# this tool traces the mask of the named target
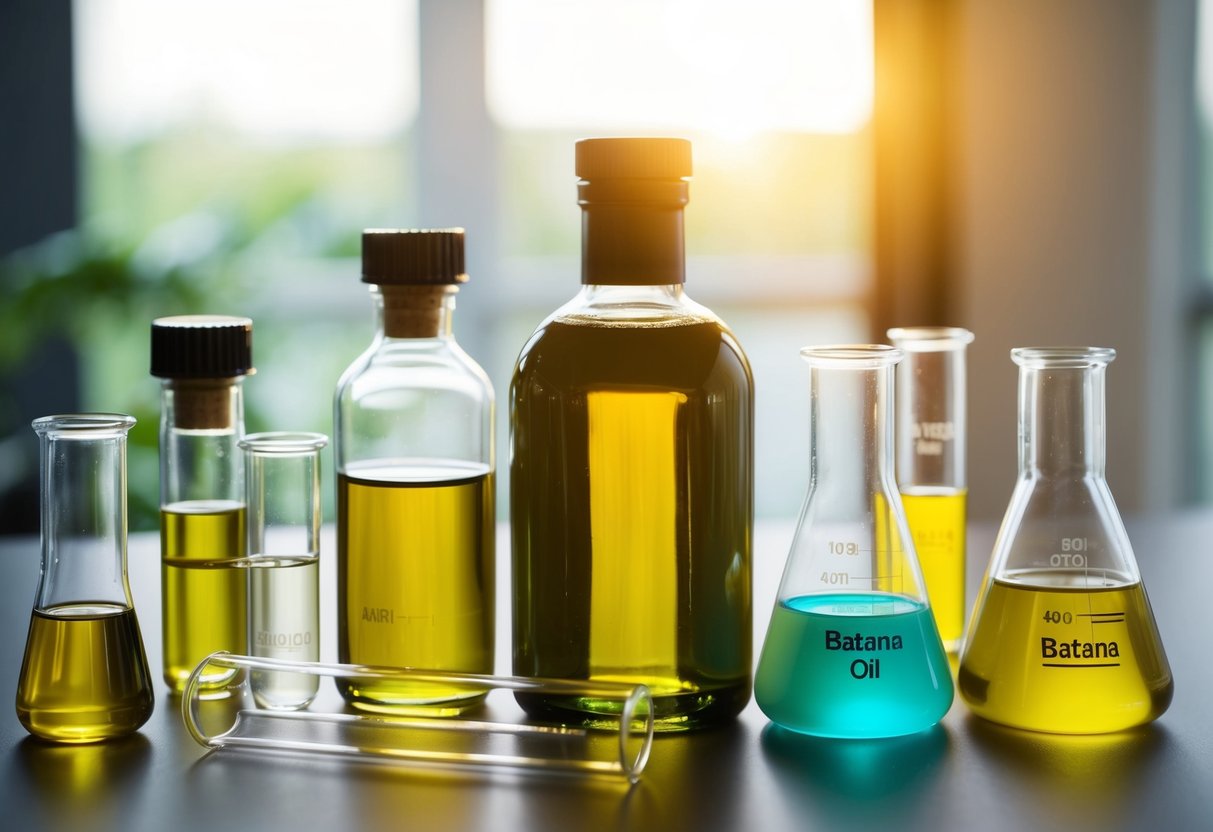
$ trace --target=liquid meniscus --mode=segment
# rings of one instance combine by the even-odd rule
[[[956,652],[963,632],[965,611],[966,505],[968,491],[961,489],[911,488],[903,489],[901,496],[932,611],[946,650]]]
[[[17,690],[17,717],[31,734],[49,740],[70,743],[86,743],[118,737],[136,731],[151,715],[154,705],[151,677],[133,608],[105,603],[79,603],[34,610]]]
[[[250,621],[250,655],[285,660],[315,662],[319,660],[318,590],[319,557],[312,554],[295,557],[258,557],[249,561]],[[251,685],[255,700],[261,707],[273,709],[299,709],[310,703],[318,691],[319,679],[314,675],[272,671],[253,671]]]
[[[1041,732],[1085,734],[1118,731],[1146,723],[1165,712],[1173,693],[1172,676],[1142,583],[1127,576],[1071,570],[1024,570],[993,580],[974,612],[974,630],[970,633],[959,669],[958,683],[962,697],[974,713],[993,722]]]
[[[761,654],[755,685],[755,697],[761,709],[775,723],[792,731],[824,737],[869,738],[898,736],[922,731],[938,722],[950,708],[954,692],[947,658],[926,605],[907,597],[876,593],[849,594],[823,594],[794,597],[777,603]]]
[[[682,730],[720,721],[737,713],[749,699],[751,656],[751,418],[748,367],[727,330],[714,320],[691,318],[666,321],[594,323],[575,318],[549,322],[520,359],[513,386],[511,492],[514,571],[514,671],[521,675],[645,683],[653,694],[657,730]],[[520,695],[521,705],[538,718],[592,722],[599,703]]]
[[[175,692],[182,692],[188,678],[200,661],[212,652],[223,650],[243,655],[248,649],[247,614],[247,573],[241,561],[245,553],[245,506],[234,501],[204,500],[173,503],[161,508],[161,527],[163,612],[164,680]],[[211,688],[225,686],[233,674],[227,670],[201,680],[204,687]]]
[[[353,464],[338,476],[338,660],[358,664],[488,673],[493,671],[495,566],[494,480],[487,465],[440,460],[421,462],[376,461]],[[357,708],[401,713],[413,710],[430,715],[460,713],[483,701],[483,694],[457,687],[342,680],[338,686],[344,698]]]

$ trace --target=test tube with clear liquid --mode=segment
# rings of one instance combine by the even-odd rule
[[[809,489],[788,558],[757,670],[755,696],[760,707],[774,723],[796,732],[825,737],[870,738],[905,735],[927,729],[941,719],[951,705],[954,693],[948,662],[929,605],[893,474],[892,373],[903,352],[883,344],[805,348],[801,354],[811,367],[811,440]]]
[[[923,326],[890,329],[887,334],[893,345],[905,351],[905,359],[898,365],[896,387],[896,470],[899,489],[935,619],[947,652],[957,652],[965,624],[966,527],[966,349],[975,336],[964,328]]]
[[[252,656],[298,662],[319,661],[319,569],[321,513],[319,481],[320,475],[319,455],[328,437],[314,433],[269,432],[247,435],[239,443],[245,454],[246,493],[248,517],[247,562],[249,581],[249,652]],[[252,670],[251,692],[259,707],[289,711],[306,707],[318,692],[317,676],[263,668]]]
[[[1106,453],[1104,382],[1107,365],[1116,357],[1113,349],[1091,347],[1012,349],[1012,358],[1019,367],[1019,476],[993,550],[960,660],[958,687],[969,708],[980,717],[1014,727],[1051,733],[1088,734],[1123,730],[1154,720],[1168,708],[1173,692],[1172,676],[1131,545],[1105,477]]]

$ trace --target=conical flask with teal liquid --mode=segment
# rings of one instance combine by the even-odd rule
[[[796,732],[823,737],[868,738],[900,736],[924,730],[938,722],[951,707],[954,691],[948,661],[930,607],[894,476],[893,461],[893,370],[904,354],[898,349],[881,345],[806,347],[801,353],[811,371],[810,468],[809,487],[784,572],[757,669],[755,695],[760,708],[776,724]]]

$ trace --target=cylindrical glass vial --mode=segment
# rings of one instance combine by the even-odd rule
[[[319,566],[321,511],[319,482],[321,449],[328,443],[326,435],[314,433],[270,432],[249,435],[238,443],[245,453],[246,494],[248,521],[249,613],[249,651],[250,656],[297,661],[319,662]],[[251,691],[260,707],[282,710],[305,708],[318,692],[316,676],[262,670],[253,672]]]
[[[953,653],[959,648],[965,617],[966,503],[966,349],[974,334],[958,327],[907,327],[891,329],[887,333],[893,345],[903,350],[905,358],[898,366],[896,388],[896,473],[903,504],[935,619],[946,649]]]
[[[759,663],[755,689],[758,705],[774,723],[796,732],[825,737],[866,738],[898,736],[921,731],[937,723],[950,708],[954,692],[949,665],[932,616],[893,474],[892,383],[894,365],[903,358],[900,350],[882,345],[810,347],[801,352],[811,368],[811,428],[809,489],[788,558]]]
[[[378,332],[369,348],[342,374],[335,395],[334,452],[338,484],[338,656],[345,663],[487,673],[493,672],[495,561],[493,394],[487,375],[458,345],[451,331],[457,285],[466,281],[463,229],[401,231],[372,229],[363,233],[362,280],[373,287]],[[368,678],[365,682],[337,680],[343,697],[357,708],[398,713],[457,714],[481,702],[482,692],[454,687],[446,693]]]
[[[1019,477],[998,535],[961,656],[957,683],[968,707],[980,717],[1019,728],[1055,733],[1088,734],[1123,730],[1154,720],[1169,707],[1173,691],[1172,676],[1132,548],[1105,478],[1105,373],[1116,352],[1105,347],[1017,348],[1010,354],[1019,368]]]
[[[247,643],[247,575],[242,567],[246,544],[243,457],[236,444],[244,432],[242,379],[253,372],[251,357],[252,322],[249,318],[211,315],[194,315],[155,319],[151,329],[151,374],[162,379],[160,436],[163,671],[165,682],[179,694],[195,666],[209,653],[220,650],[242,653]],[[221,688],[226,678],[206,679],[206,684]]]
[[[753,383],[748,363],[735,337],[717,316],[685,295],[683,216],[691,170],[691,143],[680,139],[590,139],[576,143],[576,160],[583,225],[582,292],[542,322],[519,355],[511,389],[511,505],[513,569],[513,663],[517,675],[643,682],[654,694],[657,730],[685,730],[729,719],[744,707],[751,693],[751,551],[753,484]],[[592,723],[600,705],[590,699],[519,696],[524,707],[536,716]]]
[[[123,414],[98,413],[44,417],[32,422],[40,442],[41,502],[41,574],[17,688],[16,707],[19,720],[32,735],[57,742],[84,743],[117,737],[136,731],[152,714],[154,699],[150,674],[128,584],[126,565],[127,524],[126,437],[135,420]]]

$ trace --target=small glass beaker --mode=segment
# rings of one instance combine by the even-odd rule
[[[975,338],[970,331],[957,327],[920,326],[889,329],[887,334],[893,345],[905,351],[905,359],[898,365],[896,387],[896,472],[899,489],[933,613],[946,649],[952,653],[958,649],[965,622],[966,501],[966,348]]]
[[[138,730],[152,714],[154,702],[150,673],[127,579],[126,437],[135,420],[124,414],[92,413],[41,417],[32,423],[40,441],[41,573],[15,699],[18,719],[31,734],[44,739],[68,743],[86,743],[122,736]]]
[[[811,367],[811,441],[809,486],[758,665],[754,697],[771,721],[796,732],[826,737],[865,738],[898,736],[925,730],[940,720],[952,704],[953,687],[948,663],[927,599],[893,474],[892,373],[903,352],[883,344],[805,348],[801,354]]]
[[[635,784],[647,762],[654,733],[653,699],[645,685],[589,680],[563,680],[288,661],[216,653],[202,661],[186,685],[181,707],[186,727],[197,742],[209,748],[329,755],[364,761],[391,761],[416,765],[478,769],[503,768],[530,772],[622,777]],[[339,690],[370,685],[392,690],[430,691],[434,701],[444,701],[451,690],[468,691],[485,704],[473,719],[342,712],[320,701],[307,711],[258,709],[249,680],[264,672],[304,675],[311,679],[332,678]],[[598,702],[604,712],[591,726],[529,723],[513,699],[500,693]],[[230,699],[213,701],[201,680],[219,673],[235,679],[238,686]]]
[[[1174,690],[1171,673],[1125,528],[1105,478],[1106,449],[1104,379],[1115,350],[1095,347],[1015,348],[1010,355],[1019,368],[1019,477],[995,544],[960,661],[958,683],[964,701],[977,716],[1014,727],[1053,733],[1091,734],[1122,730],[1154,720],[1168,708]]]
[[[321,515],[319,454],[329,440],[322,433],[268,432],[248,435],[238,442],[245,454],[247,521],[247,565],[249,569],[249,653],[255,657],[315,662],[319,660],[319,567]],[[314,676],[259,670],[252,675],[251,690],[258,704],[264,708],[291,709],[306,707],[316,695],[318,679]]]

